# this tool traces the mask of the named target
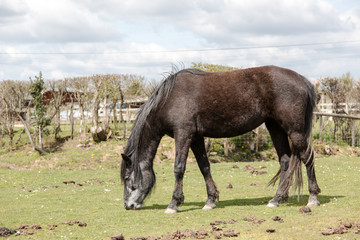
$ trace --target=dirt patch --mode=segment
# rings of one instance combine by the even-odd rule
[[[265,166],[261,166],[258,168],[254,167],[250,165],[246,165],[243,169],[245,171],[250,171],[250,173],[254,175],[258,175],[267,174],[267,172],[265,171],[259,171],[262,169],[266,168]]]
[[[5,162],[0,162],[0,168],[4,168],[12,170],[27,170],[29,169],[22,166],[17,166],[17,165]]]
[[[321,234],[326,236],[330,235],[339,234],[344,234],[350,232],[352,232],[356,234],[360,234],[360,221],[356,221],[354,222],[344,222],[346,223],[341,222],[338,226],[333,227],[329,227],[325,230],[321,232]]]
[[[5,228],[7,227],[0,227],[0,236],[5,237],[9,237],[11,235],[16,233],[16,230]]]
[[[251,217],[246,217],[242,220],[249,222],[251,222],[255,224],[260,224],[266,221],[263,219],[257,219],[257,218],[253,216]]]
[[[276,221],[280,223],[283,223],[284,221],[281,217],[277,216],[276,216],[271,219],[274,221]]]
[[[311,209],[309,207],[305,206],[304,206],[300,208],[299,211],[300,213],[311,214]]]
[[[168,240],[191,239],[203,239],[208,238],[221,239],[224,237],[230,238],[231,237],[236,237],[241,233],[233,229],[223,230],[227,224],[233,224],[237,222],[237,220],[231,219],[228,221],[215,221],[210,223],[211,229],[212,230],[202,229],[194,231],[189,229],[183,230],[177,230],[167,234],[156,237],[152,236],[142,237],[137,237],[129,238],[132,240]],[[123,234],[118,234],[111,237],[111,240],[115,240],[119,239],[120,240],[124,239]],[[218,226],[221,225],[221,227]]]
[[[256,183],[251,183],[250,186],[254,186],[259,187],[260,185],[260,183],[258,182],[254,182]]]
[[[14,230],[9,229],[4,227],[0,227],[0,236],[7,237],[13,234],[15,234],[15,236],[19,236],[21,235],[25,236],[29,235],[33,235],[37,232],[35,231],[46,230],[54,230],[57,226],[58,228],[58,224],[50,224],[46,226],[48,227],[44,229],[41,225],[37,224],[31,224],[33,225],[25,224],[21,224],[19,227]],[[62,224],[71,226],[76,225],[80,227],[86,227],[87,223],[76,220],[72,220],[74,221],[70,221],[61,223]]]

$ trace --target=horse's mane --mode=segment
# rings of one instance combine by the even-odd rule
[[[130,158],[132,163],[132,167],[135,172],[135,178],[141,178],[141,171],[139,165],[139,157],[141,144],[141,140],[144,128],[147,118],[152,111],[163,107],[171,93],[177,77],[181,73],[186,72],[197,75],[203,75],[208,74],[202,70],[194,69],[185,69],[178,71],[177,67],[173,66],[172,70],[157,87],[146,102],[142,105],[135,121],[129,138],[127,144],[124,154]],[[123,179],[125,175],[125,165],[123,160],[121,171],[121,178]]]

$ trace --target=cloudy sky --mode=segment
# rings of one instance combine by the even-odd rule
[[[225,65],[244,68],[265,65],[277,65],[295,70],[312,80],[325,76],[340,76],[349,71],[357,81],[360,77],[360,0],[354,0],[172,0],[105,0],[101,1],[89,0],[0,0],[0,80],[26,80],[42,71],[45,78],[50,79],[106,73],[127,73],[144,75],[148,79],[162,80],[162,74],[171,70],[171,64],[183,65],[190,68],[192,62],[199,62]]]

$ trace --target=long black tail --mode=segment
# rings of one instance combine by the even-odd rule
[[[292,149],[292,153],[290,159],[288,170],[284,177],[284,181],[279,187],[283,192],[287,192],[293,184],[294,186],[294,191],[298,190],[298,197],[300,193],[303,186],[303,180],[301,160],[300,156]],[[307,148],[304,155],[308,157],[304,163],[308,164],[310,160],[312,165],[314,163],[313,159],[314,153],[312,145],[312,134],[311,136],[312,129],[312,125],[313,111],[315,106],[316,96],[313,87],[309,84],[309,89],[307,98],[307,102],[305,118],[305,127],[306,131],[305,133],[307,144]],[[280,177],[281,173],[281,169],[280,168],[276,175],[269,181],[268,186],[274,185]],[[293,180],[295,175],[295,182]]]

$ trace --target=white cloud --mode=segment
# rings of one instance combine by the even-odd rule
[[[0,79],[27,79],[42,70],[45,77],[56,78],[63,76],[88,75],[98,73],[134,73],[141,74],[149,78],[161,78],[161,73],[171,70],[171,63],[183,63],[188,67],[193,62],[203,62],[241,67],[248,67],[257,65],[274,64],[292,68],[310,77],[317,77],[328,74],[341,74],[348,70],[360,78],[360,70],[353,63],[358,63],[356,54],[360,49],[360,42],[287,47],[255,48],[263,46],[293,45],[310,43],[341,42],[351,40],[360,40],[360,6],[344,5],[340,0],[275,0],[271,1],[261,0],[246,1],[228,0],[185,0],[179,1],[157,0],[152,1],[140,0],[107,1],[83,0],[74,1],[70,0],[55,1],[37,0],[0,0],[0,68],[2,72]],[[168,50],[186,49],[229,48],[227,47],[256,47],[248,49],[212,51],[172,52]],[[12,54],[10,53],[86,53],[84,54]]]

